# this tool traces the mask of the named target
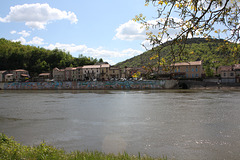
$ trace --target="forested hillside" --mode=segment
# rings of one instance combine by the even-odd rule
[[[184,51],[185,55],[183,55],[179,61],[180,62],[187,61],[191,61],[202,60],[205,69],[208,68],[216,69],[218,66],[225,65],[231,65],[235,63],[239,63],[240,58],[240,54],[238,51],[238,54],[234,56],[233,57],[231,53],[233,49],[234,48],[238,50],[240,49],[239,45],[229,43],[229,45],[225,44],[228,43],[223,40],[212,39],[208,40],[201,38],[194,38],[186,41],[186,45]],[[123,62],[116,64],[116,66],[123,67],[127,66],[128,67],[139,67],[157,64],[157,60],[151,60],[154,55],[158,54],[158,47],[157,47],[152,50],[147,51],[142,54],[138,56],[136,56]],[[160,53],[160,57],[162,58],[169,59],[168,54],[170,50],[170,46],[166,46],[168,47],[163,48]]]
[[[35,76],[43,72],[48,72],[52,70],[52,69],[56,67],[60,68],[64,68],[72,66],[73,67],[87,65],[96,63],[99,60],[88,57],[81,55],[77,58],[74,57],[70,54],[58,49],[50,50],[33,46],[25,45],[21,45],[20,42],[13,42],[2,38],[1,40],[0,38],[0,70],[6,70],[23,69],[28,70],[31,76]]]

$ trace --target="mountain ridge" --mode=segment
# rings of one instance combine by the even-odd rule
[[[181,61],[175,61],[178,62],[182,62],[193,61],[202,60],[204,69],[211,68],[212,70],[216,69],[220,66],[226,65],[230,65],[234,64],[235,61],[236,63],[236,57],[237,59],[237,63],[239,63],[240,58],[239,54],[234,57],[231,56],[233,45],[236,45],[236,44],[231,43],[222,39],[216,39],[196,38],[190,38],[192,39],[188,39],[185,43],[185,47],[184,51],[185,55],[182,57]],[[129,67],[140,67],[150,65],[156,65],[157,63],[156,59],[154,60],[150,60],[151,57],[155,55],[158,50],[159,47],[154,47],[156,48],[146,51],[139,55],[118,63],[114,66],[122,68],[126,66]],[[167,58],[170,49],[168,45],[161,50],[160,54],[162,58]],[[240,48],[238,44],[237,44],[237,49],[240,50]],[[171,42],[167,42],[163,44],[163,45],[167,45],[166,43],[170,43]]]

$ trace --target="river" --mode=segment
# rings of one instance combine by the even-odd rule
[[[205,159],[217,160],[226,159],[240,159],[240,91],[216,90],[173,90],[113,91],[78,91],[74,90],[70,91],[2,91],[0,93],[0,132],[4,133],[8,136],[14,136],[16,140],[25,145],[36,145],[44,141],[49,144],[59,148],[63,148],[68,151],[79,150],[96,150],[108,153],[116,153],[125,151],[130,154],[138,155],[138,152],[149,155],[153,157],[159,157],[166,156],[170,159],[184,160]]]

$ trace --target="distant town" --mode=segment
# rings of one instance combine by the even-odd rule
[[[37,76],[39,77],[30,77],[29,72],[23,69],[12,70],[8,70],[0,71],[0,82],[36,82],[59,81],[114,81],[118,80],[122,81],[129,80],[138,80],[150,79],[146,76],[148,71],[143,68],[129,68],[127,67],[123,68],[115,67],[105,62],[93,65],[87,65],[79,67],[68,67],[64,69],[54,68],[51,73],[42,73]],[[205,71],[203,70],[202,61],[196,61],[192,62],[176,63],[169,67],[173,68],[167,71],[163,68],[157,71],[153,70],[150,76],[155,76],[155,79],[189,79],[194,80],[201,79],[205,79]],[[218,79],[218,82],[225,83],[240,83],[240,64],[236,64],[231,66],[220,66],[214,74],[216,79]]]

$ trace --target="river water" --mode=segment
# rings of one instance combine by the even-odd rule
[[[97,150],[109,153],[117,153],[125,151],[131,154],[138,155],[138,152],[149,155],[153,157],[166,156],[170,159],[179,159],[183,160],[204,159],[218,160],[223,159],[240,159],[240,91],[214,90],[145,90],[143,91],[0,91],[0,131],[9,136],[14,136],[16,140],[25,145],[36,145],[44,141],[49,144],[59,148],[63,148],[68,151],[79,150]]]

